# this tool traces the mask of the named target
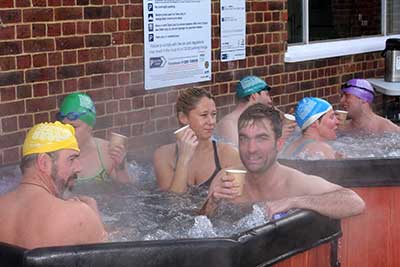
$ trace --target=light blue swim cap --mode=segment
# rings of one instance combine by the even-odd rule
[[[236,89],[236,93],[239,98],[243,98],[252,94],[257,93],[260,91],[265,90],[270,91],[271,89],[265,81],[260,78],[256,76],[244,76],[239,82]]]
[[[332,109],[331,104],[325,100],[319,98],[311,97],[307,97],[300,100],[296,108],[295,115],[296,121],[301,130],[305,129],[321,117],[330,110]]]

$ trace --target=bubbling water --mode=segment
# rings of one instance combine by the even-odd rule
[[[81,194],[90,196],[96,199],[100,212],[111,242],[151,240],[166,240],[188,238],[199,238],[228,237],[266,223],[267,219],[263,208],[255,204],[250,211],[239,209],[231,203],[223,203],[222,212],[218,212],[215,217],[211,220],[204,216],[199,216],[197,213],[205,201],[207,194],[206,190],[193,187],[185,194],[177,194],[160,191],[156,183],[151,165],[140,166],[134,162],[129,163],[129,173],[137,177],[137,181],[132,185],[120,184],[108,182],[80,182],[69,192],[65,194],[71,197]],[[3,170],[0,181],[0,194],[10,191],[19,183],[21,175],[18,167],[14,166]]]
[[[343,155],[344,158],[387,158],[400,157],[400,133],[386,133],[382,135],[366,134],[361,135],[347,134],[338,134],[337,140],[328,142],[336,151]],[[279,158],[314,160],[325,159],[323,154],[314,153],[311,155],[306,151],[298,153],[295,157],[288,157],[285,155],[280,154]],[[301,135],[301,131],[296,131],[288,140],[285,145],[287,145],[299,138]]]

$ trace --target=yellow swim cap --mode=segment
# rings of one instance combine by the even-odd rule
[[[23,146],[23,156],[33,154],[51,152],[63,149],[71,149],[80,152],[77,141],[75,137],[75,130],[71,125],[67,124],[63,124],[57,121],[53,123],[41,123],[34,126],[30,129],[25,139]]]

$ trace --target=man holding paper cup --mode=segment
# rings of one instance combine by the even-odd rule
[[[333,218],[341,218],[356,215],[362,212],[365,207],[363,200],[353,191],[327,181],[320,177],[306,174],[292,168],[280,165],[277,160],[277,154],[282,145],[281,137],[281,121],[279,112],[270,107],[260,104],[255,104],[244,111],[238,120],[239,138],[239,151],[241,159],[247,171],[245,176],[243,190],[240,195],[239,186],[232,175],[227,175],[225,170],[221,171],[214,180],[209,191],[209,196],[201,211],[202,214],[211,215],[218,206],[219,201],[223,199],[236,203],[252,203],[265,201],[265,208],[270,218],[274,214],[288,211],[292,209],[308,209]]]
[[[375,93],[371,84],[366,79],[351,79],[344,84],[341,89],[342,93],[340,104],[346,109],[348,117],[351,119],[349,123],[345,124],[341,129],[348,132],[361,132],[375,134],[382,134],[386,132],[393,132],[400,133],[400,127],[389,120],[378,115],[373,112],[371,105],[374,99]]]

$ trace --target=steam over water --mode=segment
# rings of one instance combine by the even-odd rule
[[[400,134],[396,133],[386,133],[383,135],[375,135],[371,134],[357,135],[338,135],[337,140],[328,142],[336,151],[341,153],[346,158],[387,158],[400,157]],[[295,158],[314,160],[319,159],[323,159],[322,155],[315,154],[311,156],[306,153],[301,152]],[[288,143],[292,142],[301,136],[298,130],[287,142]],[[288,158],[279,154],[278,158]]]
[[[228,237],[269,222],[261,205],[245,208],[238,207],[224,202],[222,207],[211,221],[206,216],[198,216],[197,212],[203,204],[208,193],[197,188],[191,188],[189,192],[182,195],[158,191],[151,165],[143,166],[131,162],[129,171],[139,179],[132,185],[124,185],[102,182],[83,183],[76,186],[70,194],[72,195],[81,194],[88,195],[96,199],[106,228],[110,235],[109,237],[111,242],[138,240],[161,240],[170,239],[193,238]],[[370,135],[361,137],[341,136],[331,144],[336,150],[344,154],[346,158],[375,158],[400,157],[400,134],[386,134],[379,137]],[[19,182],[21,175],[18,166],[0,168],[0,195],[13,189]]]

